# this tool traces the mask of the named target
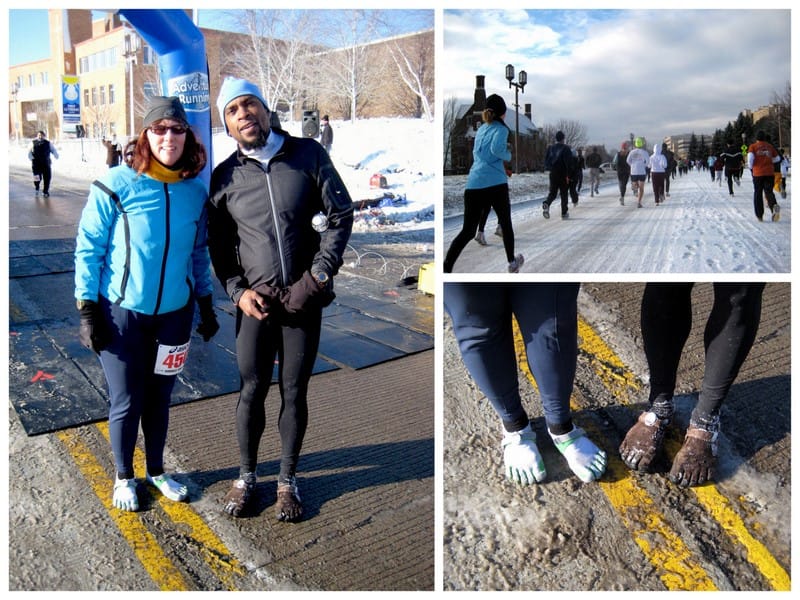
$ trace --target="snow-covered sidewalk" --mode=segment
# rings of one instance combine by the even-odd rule
[[[587,185],[577,207],[570,204],[569,219],[561,220],[558,199],[551,207],[551,218],[547,220],[542,217],[540,181],[530,193],[512,189],[512,217],[515,234],[515,252],[525,255],[524,273],[563,273],[567,274],[640,273],[789,274],[791,270],[791,188],[786,199],[776,196],[781,209],[779,222],[771,222],[768,208],[763,223],[755,218],[753,203],[753,186],[748,171],[731,198],[724,180],[721,186],[711,181],[709,172],[688,173],[671,181],[670,196],[663,205],[655,206],[651,184],[647,184],[642,208],[638,209],[629,189],[624,206],[619,205],[619,192],[615,179],[606,176],[598,197],[589,198]],[[470,242],[456,262],[454,273],[502,273],[509,277],[501,238],[494,235],[496,220],[492,214],[486,227],[487,247]],[[444,219],[444,252],[461,227],[461,215]],[[517,185],[521,185],[525,176],[520,176]]]

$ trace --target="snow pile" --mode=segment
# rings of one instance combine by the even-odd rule
[[[436,174],[441,161],[437,155],[435,124],[421,119],[383,118],[359,120],[354,122],[331,121],[335,137],[330,156],[356,204],[354,231],[382,230],[433,229],[435,203],[440,190]],[[87,180],[87,186],[96,178],[106,171],[105,160],[106,152],[99,139],[65,139],[54,142],[60,157],[53,161],[54,177],[65,176]],[[224,133],[218,133],[212,138],[214,164],[219,163],[235,149],[235,141]],[[9,142],[9,164],[30,167],[26,154],[30,140],[24,140],[18,144]],[[301,136],[301,122],[284,123],[284,128],[292,135]],[[371,187],[370,182],[374,175],[385,178],[385,187]]]

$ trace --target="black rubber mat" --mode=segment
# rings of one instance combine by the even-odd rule
[[[10,399],[27,433],[34,435],[107,419],[106,383],[98,358],[94,353],[82,347],[77,338],[79,320],[74,305],[74,275],[72,271],[74,244],[73,240],[39,240],[30,242],[13,242],[10,247],[9,316],[9,387]],[[320,349],[313,374],[335,370],[342,366],[359,369],[433,348],[433,300],[415,289],[384,290],[384,286],[373,281],[343,276],[337,277],[337,299],[324,313]],[[178,378],[172,399],[174,405],[232,393],[239,389],[239,380],[235,357],[234,320],[233,308],[215,280],[215,303],[221,328],[215,337],[207,343],[193,333],[187,366]],[[277,364],[273,378],[277,380]]]

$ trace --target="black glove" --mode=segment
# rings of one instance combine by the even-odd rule
[[[329,305],[335,297],[331,284],[329,282],[324,286],[320,286],[319,282],[313,277],[309,271],[306,271],[300,280],[291,285],[288,289],[284,290],[283,297],[283,302],[285,310],[290,314],[310,311],[316,309],[323,308]]]
[[[84,301],[82,308],[79,309],[80,317],[79,337],[81,344],[85,347],[98,353],[104,349],[110,344],[111,336],[109,329],[101,312],[99,304],[93,301]]]
[[[196,331],[202,336],[204,341],[207,342],[216,334],[219,329],[219,325],[213,307],[212,297],[210,294],[205,296],[197,298],[197,302],[199,309],[200,321]]]
[[[286,291],[279,288],[262,283],[252,288],[252,289],[262,297],[266,305],[266,312],[270,313],[282,308],[282,298]]]

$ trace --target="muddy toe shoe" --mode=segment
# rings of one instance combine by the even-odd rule
[[[246,511],[255,488],[255,482],[249,482],[244,479],[238,479],[233,483],[231,488],[223,499],[223,511],[228,514],[237,517],[241,516]]]
[[[696,428],[690,425],[687,431],[683,445],[674,458],[669,477],[672,482],[684,487],[701,485],[713,477],[717,459],[717,443],[718,433]]]
[[[277,516],[278,520],[286,522],[295,522],[300,520],[303,513],[303,509],[295,477],[291,477],[288,482],[279,482],[277,490]]]
[[[659,419],[654,412],[643,412],[628,432],[619,449],[620,455],[624,463],[632,470],[647,471],[662,448],[665,431],[669,421],[665,419]]]

